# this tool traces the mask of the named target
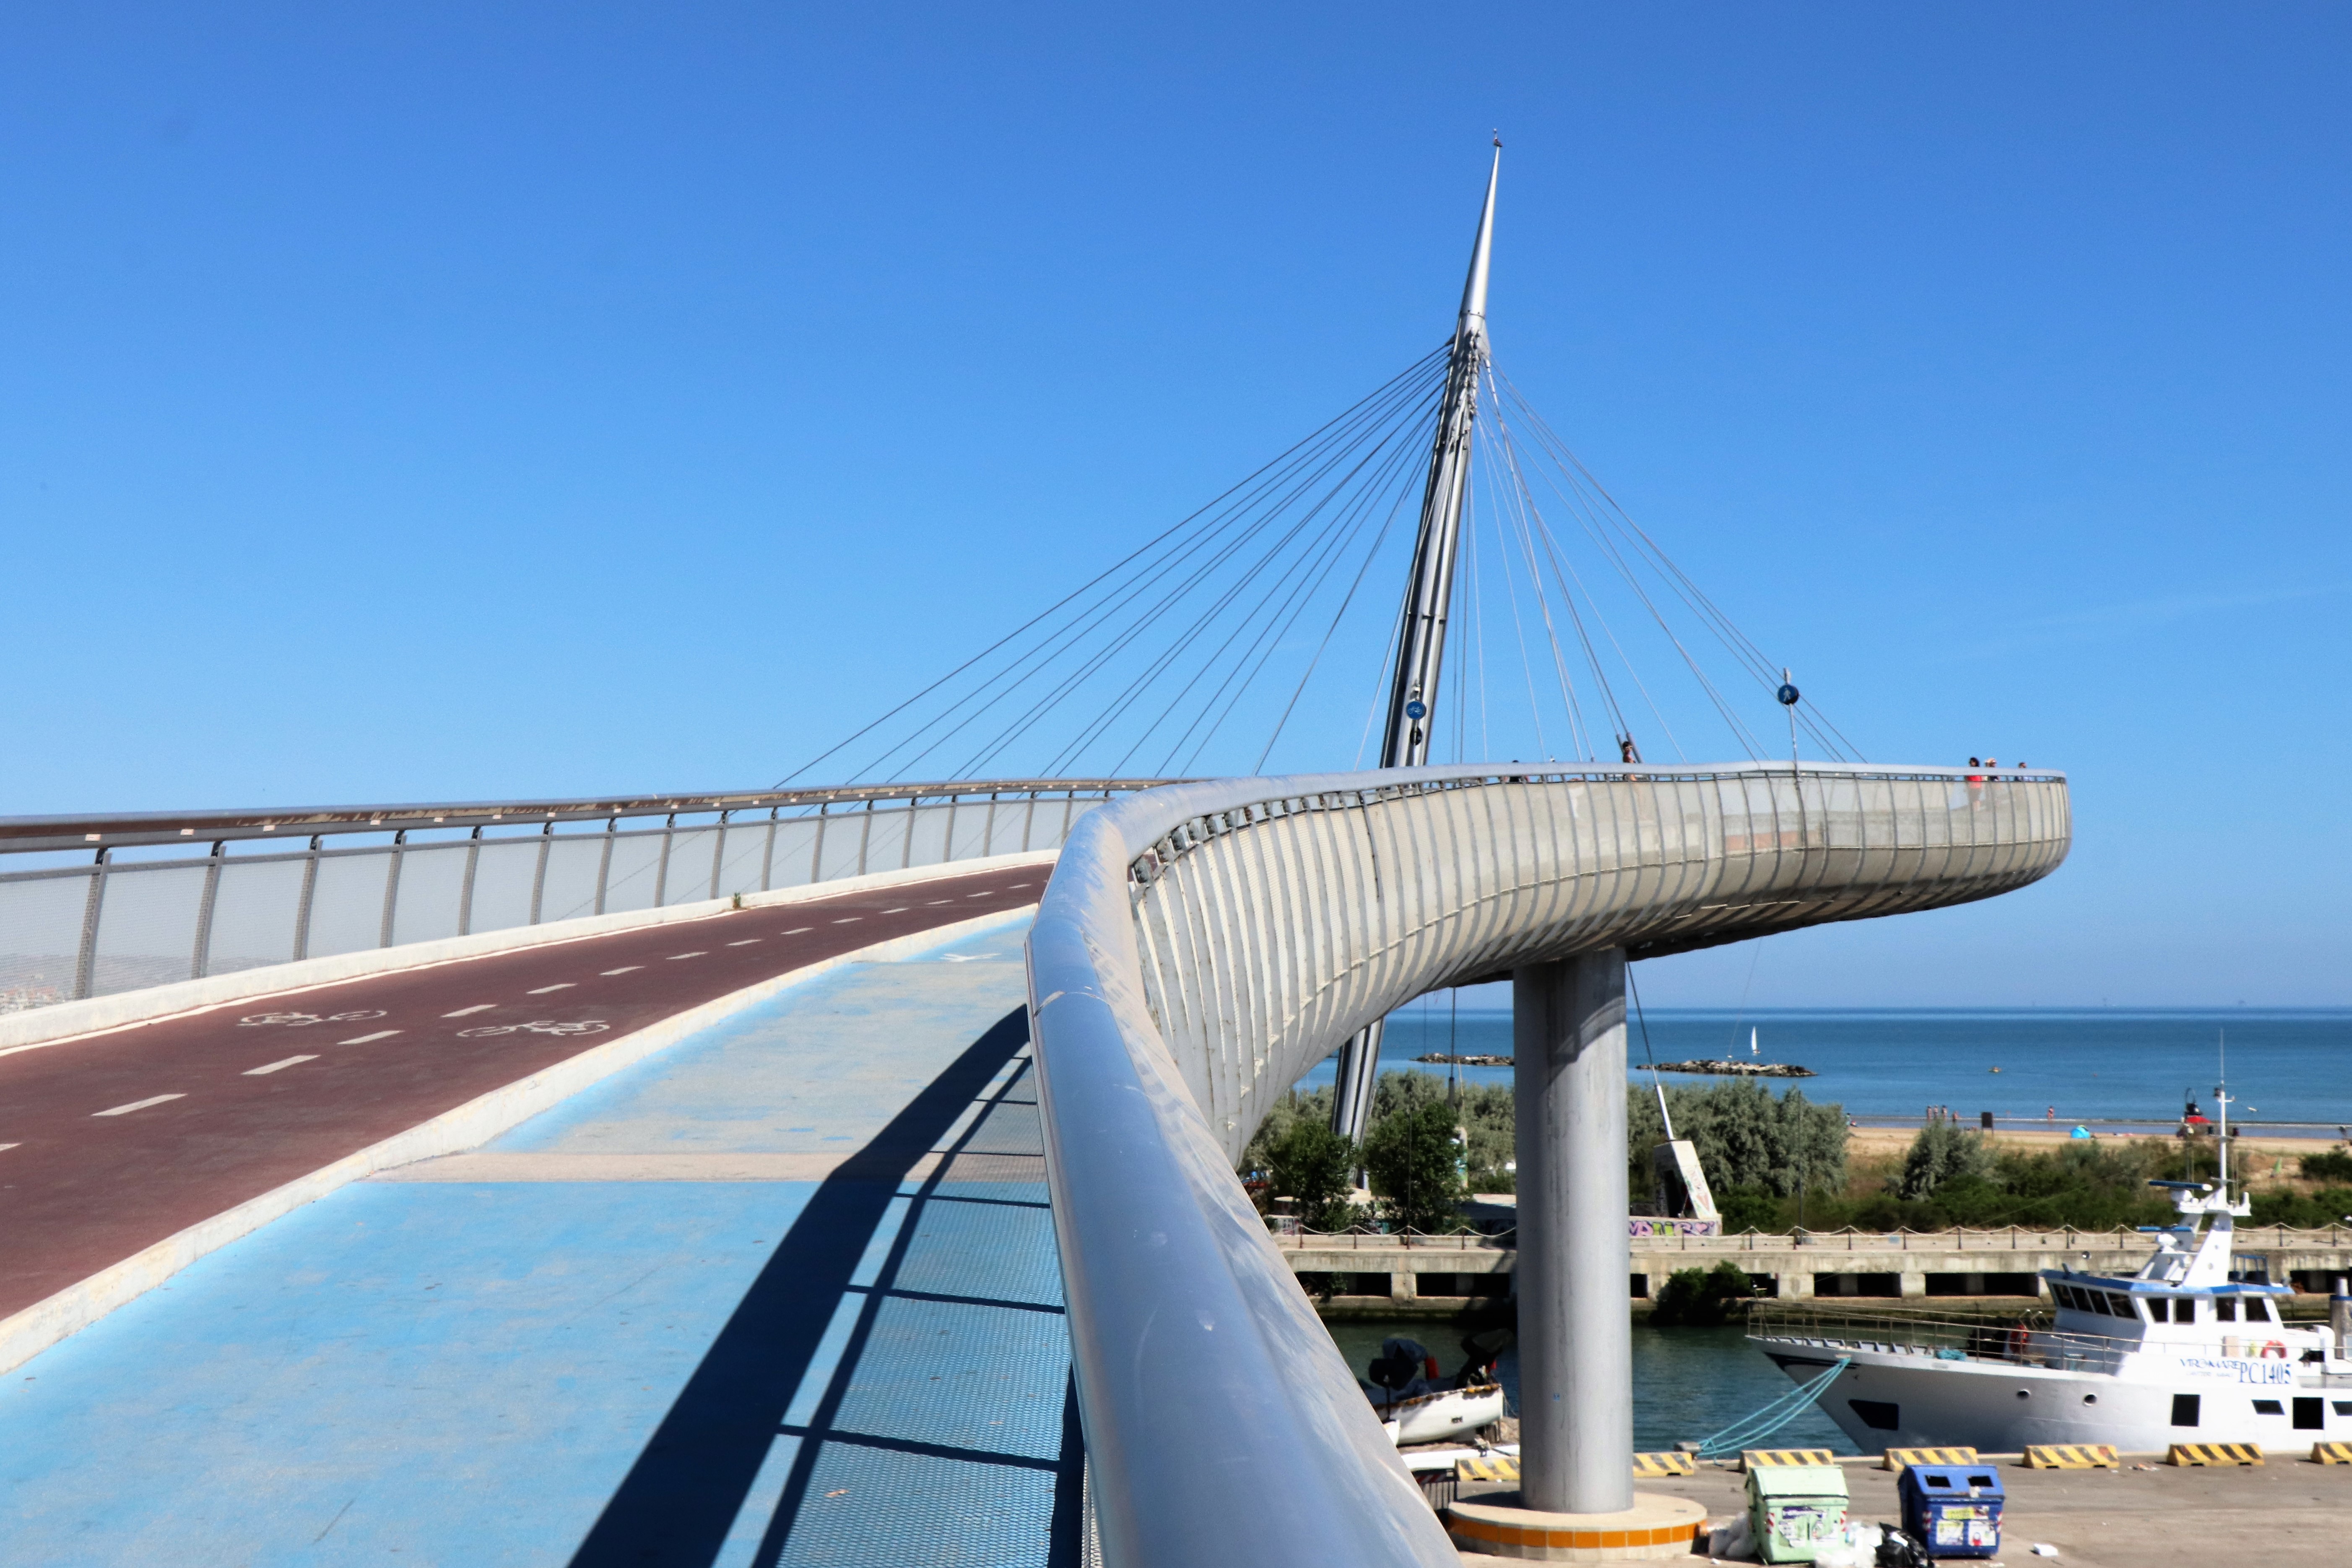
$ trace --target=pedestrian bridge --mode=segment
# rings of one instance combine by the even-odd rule
[[[614,802],[405,808],[426,841],[337,851],[330,834],[383,832],[394,807],[322,816],[0,825],[0,838],[43,851],[97,843],[97,862],[15,874],[40,921],[51,991],[0,1025],[0,1155],[21,1198],[55,1175],[44,1267],[111,1281],[6,1304],[17,1360],[78,1328],[166,1324],[205,1301],[230,1323],[236,1238],[345,1183],[397,1173],[385,1148],[455,1162],[415,1191],[548,1193],[561,1172],[583,1193],[646,1181],[881,1183],[822,1212],[894,1226],[973,1157],[952,1108],[1018,1093],[1015,1034],[937,1093],[866,1079],[847,1121],[766,1130],[772,1106],[726,1123],[725,1095],[786,1091],[799,1069],[714,1065],[684,1092],[648,1082],[636,1103],[582,1094],[600,1073],[655,1068],[799,974],[1039,900],[1027,944],[1028,1054],[1044,1179],[1021,1203],[1049,1207],[1057,1289],[992,1282],[1002,1257],[927,1230],[919,1289],[859,1272],[858,1239],[827,1220],[828,1268],[722,1271],[680,1295],[644,1397],[676,1401],[603,1436],[612,1454],[564,1472],[583,1522],[554,1561],[617,1562],[618,1542],[674,1562],[845,1560],[798,1515],[696,1517],[708,1548],[662,1554],[665,1511],[712,1489],[693,1412],[718,1409],[741,1499],[762,1495],[774,1432],[945,1463],[1020,1429],[1010,1457],[974,1459],[952,1505],[915,1481],[822,1484],[824,1459],[785,1460],[784,1495],[881,1513],[897,1560],[1064,1562],[1075,1533],[1118,1568],[1456,1562],[1232,1172],[1271,1100],[1356,1030],[1424,991],[1600,952],[1648,957],[1819,923],[1962,903],[2026,885],[2059,864],[2070,841],[2066,785],[2059,774],[1775,765],[1523,769],[1514,764],[1129,787],[1105,780],[925,786],[810,802],[721,796],[625,804],[664,819],[631,841]],[[956,1408],[937,1439],[861,1427],[860,1339],[795,1384],[744,1325],[917,1298],[933,1311],[1018,1297],[1021,1323],[1065,1321],[1075,1397],[1066,1447],[1050,1413]],[[971,1510],[999,1472],[1035,1493],[1034,1541],[996,1513],[982,1543]],[[265,854],[118,861],[108,850],[258,838]],[[908,1110],[939,1100],[938,1124],[872,1158],[849,1152]],[[911,1339],[891,1352],[908,1408],[943,1399]],[[509,1232],[514,1247],[580,1247],[596,1226],[533,1220]],[[10,1399],[65,1396],[78,1363],[37,1357]],[[843,1069],[819,1020],[786,1030],[814,1072]],[[1041,1348],[1008,1388],[1050,1406],[1056,1371]],[[223,1258],[180,1297],[137,1294],[215,1249]],[[646,1254],[685,1198],[636,1205]],[[1027,1181],[1014,1138],[983,1176]],[[953,1064],[955,1026],[908,1059]],[[94,1139],[121,1142],[112,1164],[71,1163]]]

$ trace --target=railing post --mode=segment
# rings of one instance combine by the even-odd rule
[[[593,913],[600,916],[604,913],[608,892],[610,866],[617,833],[618,817],[614,816],[609,819],[602,847],[593,903]]]
[[[545,877],[551,856],[554,822],[551,818],[543,825],[541,843],[536,858],[528,921],[529,924],[535,926],[541,921]]]
[[[766,830],[760,886],[762,892],[772,890],[772,878],[774,849],[778,830],[778,815],[780,808],[772,806]]]
[[[901,869],[910,868],[913,865],[912,858],[913,837],[919,814],[919,797],[910,797],[906,805],[908,819],[902,839]]]
[[[478,824],[471,830],[459,895],[457,934],[461,936],[470,934],[471,906],[483,829]]]
[[[959,801],[957,796],[950,795],[948,798],[947,815],[943,837],[940,864],[952,863],[956,857],[953,838]]]
[[[292,957],[296,962],[307,958],[315,890],[322,854],[323,836],[313,835],[310,838],[299,900]],[[206,915],[207,944],[209,940],[210,894],[208,886]]]
[[[867,872],[867,860],[875,802],[869,798],[863,812],[857,862],[856,875],[863,876]]]
[[[404,853],[406,829],[395,830],[393,846],[390,851],[380,930],[379,948],[388,948],[393,944],[399,883]]]
[[[208,969],[212,924],[221,869],[220,862],[225,853],[225,841],[215,841],[210,847],[204,887],[201,897],[192,955],[191,978],[204,978]]]
[[[731,811],[721,811],[719,816],[715,837],[709,883],[709,898],[715,901],[719,896],[725,847]]]
[[[831,802],[820,804],[817,830],[814,838],[809,882],[813,885],[822,880],[824,847],[829,819],[829,808]]]
[[[94,980],[95,953],[110,854],[107,847],[97,851],[85,903],[85,910],[78,950],[72,999],[84,999],[90,995]]]
[[[675,833],[677,814],[673,812],[666,819],[657,861],[656,888],[652,906],[656,910],[666,906],[667,878]]]

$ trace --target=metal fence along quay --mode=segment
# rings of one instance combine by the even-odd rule
[[[1459,1561],[1236,1177],[1232,1164],[1278,1096],[1355,1032],[1425,991],[1616,950],[1643,957],[1816,923],[1971,901],[2031,883],[2063,860],[2072,835],[2065,782],[2059,774],[1750,763],[1690,767],[1453,767],[1181,784],[1132,795],[1087,816],[1065,845],[1029,938],[1031,1008],[1048,1173],[1100,1547],[1111,1568],[1320,1562],[1453,1568]],[[1240,1477],[1278,1507],[1220,1508]]]
[[[588,916],[652,909],[995,855],[1059,848],[1074,821],[1108,797],[1152,784],[1149,780],[1040,779],[593,799],[0,818],[0,1014],[288,962]]]

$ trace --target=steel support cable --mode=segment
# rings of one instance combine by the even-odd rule
[[[1252,510],[1240,531],[1195,562],[1186,578],[1171,593],[1150,574],[1140,574],[1113,599],[1105,599],[1085,613],[1090,618],[1066,634],[1053,654],[990,699],[900,767],[903,772],[1071,652],[1108,620],[1129,607],[1148,589],[1160,591],[1154,608],[1147,616],[1128,617],[1108,645],[1088,652],[997,740],[1017,739],[1062,700],[1139,639],[1250,542],[1286,514],[1303,494],[1318,488],[1331,469],[1364,443],[1360,426],[1344,447],[1331,442],[1314,455],[1315,466],[1301,475],[1296,468],[1281,479],[1287,487],[1273,502]],[[1381,427],[1376,439],[1384,444],[1412,427],[1415,401],[1426,401],[1427,386],[1406,391],[1376,412]],[[993,741],[966,768],[976,766],[1003,747]],[[1193,550],[1215,537],[1213,531],[1201,540],[1183,542]],[[1172,549],[1152,564],[1156,568],[1175,555]]]
[[[1253,768],[1254,773],[1262,774],[1267,760],[1353,601],[1387,538],[1389,532],[1411,491],[1402,491],[1390,510],[1316,649]]]
[[[1488,707],[1488,679],[1482,583],[1477,545],[1477,534],[1475,526],[1466,531],[1468,543],[1467,557],[1472,600],[1471,629],[1476,672],[1480,713],[1481,755],[1490,760],[1494,757]]]
[[[1375,540],[1374,552],[1386,535],[1406,494],[1398,489],[1399,471],[1414,450],[1411,445],[1400,442],[1391,450],[1370,479],[1358,488],[1342,510],[1350,514],[1346,534],[1325,551],[1312,582],[1303,592],[1290,595],[1288,616],[1280,615],[1286,585],[1279,583],[1270,589],[1262,605],[1227,639],[1228,645],[1261,610],[1272,610],[1266,627],[1234,663],[1233,673],[1237,676],[1244,664],[1250,665],[1248,677],[1231,682],[1233,689],[1210,729],[1185,764],[1187,772],[1258,677],[1272,656],[1315,598],[1370,521],[1381,496],[1392,497]],[[1213,689],[1210,698],[1171,749],[1162,766],[1171,765],[1175,755],[1200,723],[1218,706]],[[1223,649],[1204,663],[1191,684],[1196,685],[1223,660]],[[1360,568],[1340,607],[1342,616],[1372,558],[1368,553],[1365,568]],[[1160,723],[1165,723],[1185,694],[1180,693],[1179,700],[1171,702]],[[1251,665],[1251,654],[1257,656]]]
[[[1346,535],[1329,552],[1306,591],[1293,595],[1290,612],[1276,628],[1270,619],[1267,632],[1258,638],[1257,656],[1247,676],[1235,682],[1221,710],[1182,765],[1189,773],[1310,605],[1320,595],[1324,586],[1371,519],[1370,506],[1365,503]],[[1384,490],[1395,496],[1381,522],[1372,542],[1322,639],[1259,758],[1260,767],[1286,721],[1339,622],[1343,618],[1409,492],[1395,489],[1396,470],[1402,464],[1393,458],[1376,479],[1360,493],[1360,500],[1376,497]],[[1187,737],[1214,704],[1214,696],[1185,732]],[[1181,737],[1169,754],[1170,764],[1182,743]],[[1401,445],[1396,450],[1400,456],[1412,450]],[[1246,658],[1235,664],[1235,674]]]
[[[1760,753],[1758,742],[1675,632],[1612,540],[1596,528],[1570,496],[1563,494],[1571,512],[1652,616],[1659,629],[1681,657],[1691,674],[1751,760]],[[1566,573],[1592,606],[1596,617],[1680,757],[1683,750],[1644,682],[1580,575],[1564,563],[1563,555],[1528,485],[1507,422],[1500,414],[1502,400],[1497,393],[1497,436],[1527,507],[1542,536],[1556,578]]]
[[[1620,740],[1630,743],[1633,732],[1617,706],[1575,603],[1580,592],[1679,760],[1688,760],[1669,721],[1648,689],[1637,666],[1626,653],[1598,601],[1570,563],[1567,563],[1528,483],[1510,437],[1507,422],[1501,416],[1499,397],[1496,438],[1527,516],[1521,526],[1538,536],[1580,636],[1617,717]]]
[[[774,787],[778,789],[888,721],[1016,639],[1160,544],[1184,532],[1196,520],[1220,507],[1230,497],[1255,483],[1260,475],[1281,465],[1294,451],[1319,438],[1324,432],[1350,419],[1362,405],[1385,398],[1397,385],[1424,376],[1429,370],[1450,360],[1451,341],[1433,350],[1285,452],[1161,532],[940,678],[783,777]]]
[[[1554,479],[1554,488],[1580,516],[1580,522],[1604,550],[1615,551],[1601,531],[1612,530],[1626,535],[1644,562],[1767,691],[1778,689],[1780,672],[1738,626],[1615,501],[1513,387],[1509,398],[1538,437],[1538,443],[1570,482],[1565,489]],[[1852,746],[1823,716],[1817,726],[1812,716],[1800,712],[1797,721],[1831,758],[1851,760]],[[1617,567],[1646,602],[1648,596],[1621,557]],[[1703,685],[1713,686],[1684,647],[1684,656]],[[1602,505],[1595,506],[1584,497],[1577,480],[1579,475]]]
[[[1613,542],[1571,493],[1559,492],[1589,537],[1614,568],[1653,618],[1659,630],[1682,658],[1690,674],[1751,761],[1761,753],[1761,744],[1706,674],[1643,587],[1636,574]],[[1603,627],[1655,712],[1657,709],[1639,674],[1604,619]],[[1559,552],[1548,526],[1544,525],[1548,552],[1555,556],[1555,571],[1559,570]],[[1579,587],[1591,602],[1593,595],[1570,567]],[[1682,750],[1676,742],[1678,756]]]
[[[1381,663],[1376,672],[1373,694],[1368,705],[1366,721],[1360,737],[1359,748],[1354,757],[1351,771],[1360,770],[1364,752],[1369,744],[1370,731],[1384,707],[1383,693],[1391,683],[1391,670],[1398,656],[1406,622],[1406,603],[1401,600],[1398,612],[1391,619],[1390,637]]]
[[[1162,594],[1158,610],[1139,619],[1129,617],[1109,646],[1081,658],[1075,680],[1065,675],[1045,703],[1046,708],[1139,637],[1186,596],[1193,586],[1281,516],[1337,462],[1361,444],[1363,427],[1370,424],[1390,439],[1398,416],[1427,397],[1427,376],[1418,389],[1408,385],[1328,440],[1303,452],[1279,474],[1272,475],[1243,503],[1236,503],[1215,525],[1173,543],[1109,594],[1084,609],[1043,646],[1015,660],[1011,668],[1032,666],[1012,679],[1003,671],[918,730],[901,747],[978,697],[1001,679],[1006,685],[898,768],[903,774],[941,744],[1055,664],[1148,590],[1161,587],[1158,577],[1165,565],[1184,552],[1195,553],[1236,524],[1241,531],[1198,563],[1190,579],[1172,595]],[[1266,492],[1279,488],[1281,492],[1266,504]],[[1015,729],[1024,733],[1029,726],[1016,722]]]
[[[1579,477],[1606,508],[1596,514],[1629,537],[1660,576],[1766,690],[1776,689],[1780,680],[1780,668],[1630,515],[1503,374],[1496,372],[1506,393],[1553,461],[1574,482]],[[1808,701],[1800,704],[1799,722],[1831,758],[1859,762],[1861,753],[1816,705]]]
[[[1504,490],[1507,510],[1517,531],[1544,624],[1565,706],[1576,707],[1567,667],[1533,548],[1533,535],[1528,521],[1532,505],[1506,444],[1500,448],[1512,485]],[[1610,710],[1620,736],[1631,732],[1573,601],[1563,587],[1563,601],[1592,669],[1603,700]],[[1495,461],[1496,444],[1502,438],[1497,429],[1486,432],[1489,466]],[[1584,737],[1590,751],[1588,729]]]
[[[1408,441],[1391,443],[1370,479],[1359,482],[1363,468],[1378,453],[1370,453],[1342,485],[1353,490],[1334,512],[1335,527],[1326,531],[1314,551],[1298,558],[1307,572],[1286,569],[1233,628],[1217,650],[1196,666],[1192,676],[1110,771],[1120,773],[1147,738],[1171,722],[1179,708],[1222,667],[1232,646],[1264,614],[1267,623],[1235,660],[1226,678],[1229,684],[1262,645],[1264,650],[1247,679],[1235,682],[1224,711],[1239,701],[1279,642],[1366,526],[1380,498],[1392,493],[1398,470],[1413,448]],[[1214,686],[1208,699],[1169,751],[1165,767],[1217,706]],[[1313,585],[1301,594],[1288,592],[1294,575],[1313,575]],[[1289,618],[1277,628],[1286,603],[1291,606]],[[1221,714],[1210,732],[1223,724]]]
[[[1235,596],[1348,485],[1344,480],[1339,487],[1329,488],[1274,549],[1255,561],[1238,582],[1229,585],[1193,623],[1175,644],[1160,654],[1135,678],[1111,708],[1099,714],[1061,754],[1065,756],[1079,754],[1131,708],[1169,667],[1223,615]],[[1202,567],[1161,607],[1110,650],[1120,651],[1167,610],[1190,595],[1193,587],[1231,555],[1230,550]],[[1411,417],[1384,434],[1375,451],[1404,437],[1417,435],[1423,421]],[[1023,732],[1044,716],[1051,703],[1040,703],[1016,731]],[[1075,680],[1093,672],[1080,670],[1062,689],[1075,689]],[[1051,700],[1058,702],[1062,692],[1057,691]],[[1360,460],[1351,474],[1363,467]]]
[[[1496,506],[1493,510],[1498,540],[1503,548],[1501,557],[1507,601],[1514,623],[1515,639],[1522,660],[1523,677],[1530,705],[1530,713],[1536,734],[1538,753],[1548,762],[1552,757],[1542,731],[1540,700],[1533,674],[1527,634],[1519,606],[1517,583],[1512,572],[1510,542],[1505,532],[1507,521],[1506,509]],[[1571,710],[1571,744],[1579,739],[1577,721]]]

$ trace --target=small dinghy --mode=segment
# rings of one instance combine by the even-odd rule
[[[1435,1356],[1416,1340],[1393,1336],[1383,1342],[1381,1353],[1370,1365],[1370,1378],[1359,1383],[1395,1444],[1401,1446],[1445,1441],[1468,1436],[1496,1422],[1507,1413],[1504,1391],[1491,1377],[1491,1363],[1469,1363],[1453,1379],[1441,1376]]]

